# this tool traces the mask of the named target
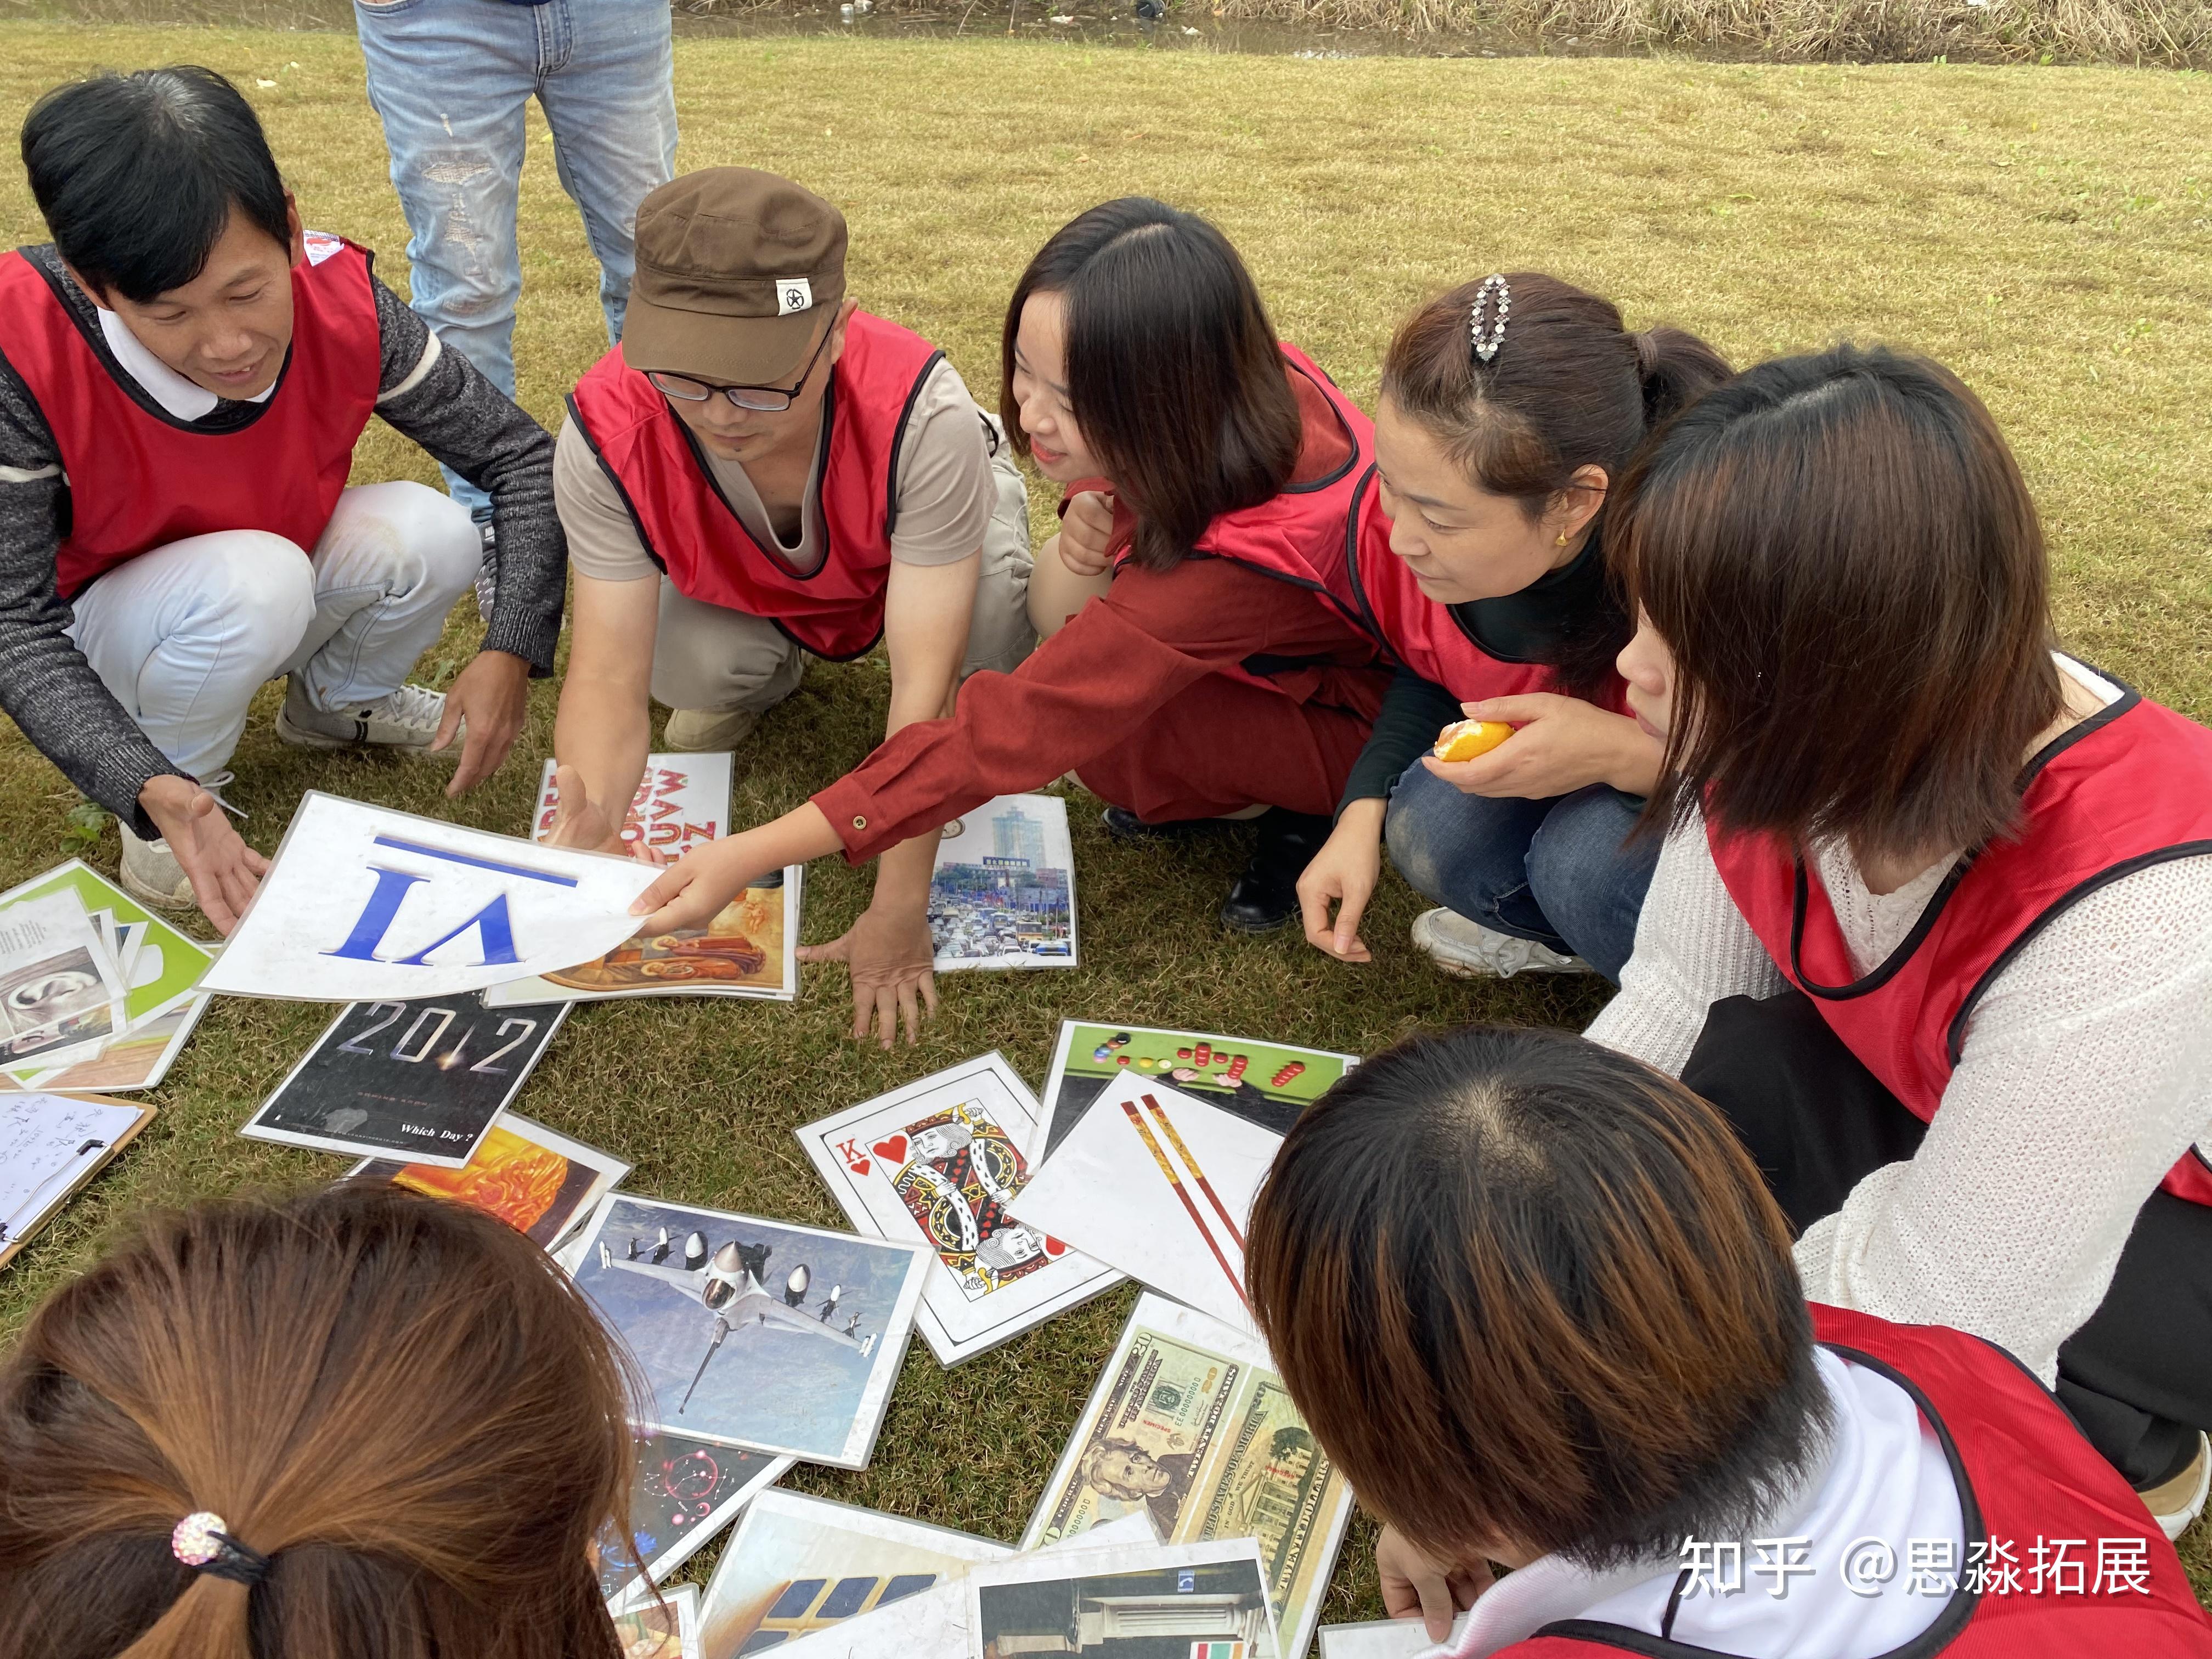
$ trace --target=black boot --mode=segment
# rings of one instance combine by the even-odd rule
[[[1334,830],[1328,817],[1295,813],[1277,806],[1256,819],[1258,840],[1250,865],[1232,887],[1219,912],[1222,923],[1232,931],[1248,933],[1268,933],[1297,918],[1300,910],[1294,884]]]
[[[1109,805],[1102,812],[1102,821],[1108,832],[1117,839],[1130,841],[1176,839],[1227,832],[1238,827],[1237,821],[1214,818],[1147,822],[1126,807]]]

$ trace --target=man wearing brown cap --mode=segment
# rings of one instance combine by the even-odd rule
[[[982,668],[1012,670],[1035,644],[1024,608],[1030,558],[1025,492],[1004,437],[933,345],[845,297],[846,224],[837,208],[788,180],[752,168],[718,167],[684,175],[647,196],[637,216],[637,268],[621,342],[575,387],[555,455],[555,490],[576,578],[573,647],[555,733],[562,803],[553,836],[565,844],[613,848],[651,743],[649,698],[672,707],[664,741],[676,750],[731,749],[800,683],[807,655],[848,660],[884,641],[892,679],[887,733],[945,713],[959,677]],[[858,1036],[874,1021],[886,1045],[902,1007],[913,1030],[921,1002],[935,1006],[927,910],[934,834],[884,854],[872,904],[844,939],[801,953],[850,965]]]

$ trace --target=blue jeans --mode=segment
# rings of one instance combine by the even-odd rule
[[[1389,804],[1384,836],[1392,860],[1408,882],[1431,900],[1492,930],[1580,956],[1615,983],[1632,949],[1637,922],[1658,858],[1659,839],[1626,840],[1644,802],[1601,783],[1551,799],[1496,799],[1465,794],[1416,763],[1401,775]]]
[[[558,178],[580,210],[601,272],[599,295],[611,343],[618,339],[634,269],[634,220],[641,198],[671,178],[677,137],[669,0],[550,0],[537,5],[500,0],[356,0],[370,102],[384,125],[393,181],[409,224],[412,307],[446,345],[458,349],[504,393],[514,396],[513,331],[522,283],[517,233],[518,190],[526,153],[527,100],[535,94],[552,130]],[[490,518],[489,498],[447,469],[447,487],[481,522]]]

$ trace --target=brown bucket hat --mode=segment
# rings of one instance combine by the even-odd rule
[[[724,166],[685,174],[655,190],[641,204],[635,224],[635,272],[620,343],[628,367],[743,386],[788,386],[811,350],[823,310],[834,313],[844,297],[845,218],[836,206],[781,176],[750,168]]]

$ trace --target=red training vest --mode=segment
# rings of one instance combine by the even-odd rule
[[[143,392],[123,384],[103,365],[88,333],[42,268],[20,252],[0,260],[0,348],[37,404],[58,450],[67,486],[68,517],[58,554],[57,587],[66,600],[112,568],[163,544],[217,531],[251,529],[277,534],[311,555],[347,482],[354,447],[374,409],[381,374],[381,348],[369,252],[342,239],[310,232],[307,260],[293,268],[294,337],[274,392],[246,424],[217,432],[179,421]]]
[[[1867,975],[1856,978],[1826,893],[1792,849],[1773,838],[1735,834],[1708,820],[1708,840],[1717,866],[1741,914],[1789,981],[1808,994],[1831,1028],[1882,1085],[1923,1122],[1933,1119],[1961,1052],[1968,1020],[1990,985],[2045,926],[2089,894],[2154,862],[2212,854],[2212,731],[2126,690],[2118,702],[2063,733],[2031,761],[2025,775],[2023,832],[1965,855],[1953,870],[1899,950]],[[2166,1190],[2197,1203],[2212,1204],[2212,1169],[2200,1147],[2183,1156],[2161,1183]]]
[[[1374,468],[1360,479],[1351,520],[1347,553],[1341,567],[1350,584],[1350,598],[1364,627],[1378,639],[1398,663],[1464,702],[1556,690],[1555,672],[1549,665],[1511,662],[1492,656],[1475,641],[1451,608],[1424,594],[1407,565],[1389,549],[1392,520],[1382,507]],[[1609,675],[1602,695],[1590,700],[1613,713],[1626,713],[1625,683],[1616,674]]]
[[[1849,1361],[1875,1369],[1910,1392],[1944,1449],[1956,1481],[1966,1542],[2011,1545],[2020,1589],[1977,1588],[1968,1581],[1976,1564],[1961,1561],[1960,1583],[1931,1626],[1888,1659],[2070,1659],[2114,1653],[2144,1659],[2212,1654],[2212,1624],[2195,1599],[2179,1558],[2134,1492],[2087,1443],[2040,1383],[2000,1348],[1943,1327],[1902,1325],[1813,1304],[1815,1337]],[[1648,1659],[1709,1659],[1710,1650],[1599,1621],[1572,1619],[1544,1626],[1530,1638],[1499,1649],[1493,1659],[1580,1659],[1603,1653],[1632,1653]],[[2145,1590],[2098,1582],[2100,1540],[2142,1541]],[[2078,1594],[2072,1576],[2035,1577],[2032,1552],[2039,1540],[2072,1541],[2063,1561],[2084,1565]],[[1897,1553],[1901,1583],[1908,1540],[1887,1540]]]
[[[1370,632],[1352,602],[1345,566],[1350,544],[1347,531],[1361,480],[1372,460],[1373,423],[1306,354],[1285,341],[1279,345],[1290,374],[1304,378],[1335,419],[1336,432],[1306,432],[1301,463],[1328,438],[1339,438],[1350,451],[1345,460],[1316,477],[1297,477],[1267,501],[1218,515],[1194,543],[1191,556],[1222,558],[1309,591],[1364,635]],[[1282,692],[1273,674],[1297,665],[1272,665],[1253,659],[1228,677]],[[1117,573],[1129,560],[1128,533],[1133,521],[1128,508],[1116,499],[1115,568]]]
[[[570,412],[624,501],[645,550],[681,592],[695,599],[769,620],[801,647],[825,659],[844,660],[864,655],[881,637],[896,521],[897,462],[908,414],[942,352],[915,333],[866,312],[853,313],[825,399],[830,439],[819,472],[817,504],[825,545],[822,562],[811,574],[797,571],[776,548],[759,545],[721,495],[694,436],[643,373],[628,368],[617,345],[586,374],[568,398]]]

